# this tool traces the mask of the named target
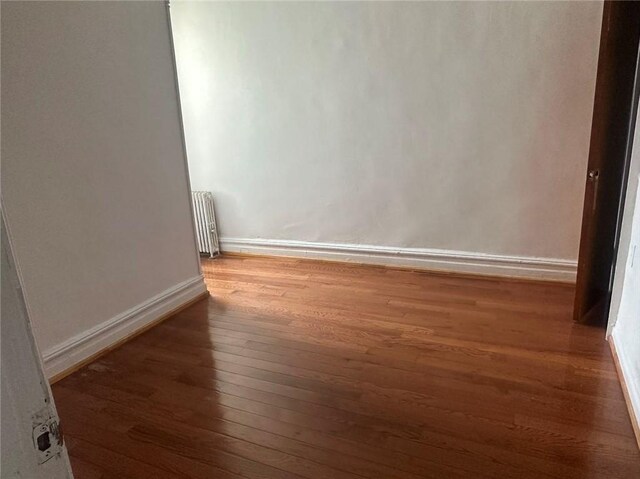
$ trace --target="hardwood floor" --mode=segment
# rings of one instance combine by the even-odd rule
[[[573,286],[455,276],[376,267],[280,258],[226,257],[202,263],[212,297],[191,307],[54,385],[53,391],[63,425],[76,479],[137,478],[372,478],[640,478],[640,458],[604,331],[571,322]]]

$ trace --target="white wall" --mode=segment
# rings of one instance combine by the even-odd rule
[[[171,4],[192,185],[215,193],[223,246],[278,245],[277,241],[301,249],[318,243],[387,246],[402,254],[406,248],[483,253],[518,259],[533,257],[563,259],[557,264],[575,271],[594,93],[602,4],[597,2],[568,3],[500,2],[201,3],[184,1]]]
[[[168,308],[204,290],[197,259],[189,207],[188,181],[183,155],[168,26],[164,2],[2,2],[2,196],[38,344],[51,375],[159,315]]]
[[[636,125],[628,183],[614,279],[608,329],[616,348],[620,364],[636,419],[640,422],[640,121],[636,121]],[[640,434],[637,438],[640,445]],[[640,432],[640,424],[636,432]]]

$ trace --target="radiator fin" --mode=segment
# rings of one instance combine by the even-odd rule
[[[212,192],[200,191],[193,191],[192,193],[194,216],[198,245],[198,249],[201,254],[207,254],[212,258],[220,254],[217,228],[216,224],[213,197]]]

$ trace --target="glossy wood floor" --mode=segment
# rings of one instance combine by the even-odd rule
[[[203,263],[212,297],[195,305],[54,385],[53,389],[77,479],[136,478],[279,478],[340,479],[371,478],[640,478],[640,458],[603,330],[571,323],[572,287],[567,285],[506,281],[293,259],[228,257]]]

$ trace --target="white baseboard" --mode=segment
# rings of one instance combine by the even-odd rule
[[[207,291],[203,276],[199,275],[176,285],[122,313],[47,350],[43,354],[45,373],[49,379],[76,366],[97,353],[115,344],[119,341],[158,319]]]
[[[628,357],[627,352],[623,346],[624,342],[617,339],[615,327],[612,333],[608,338],[611,344],[618,373],[625,400],[629,411],[629,415],[639,448],[640,446],[640,378],[635,376],[632,366],[632,360]]]
[[[499,255],[490,254],[420,248],[403,248],[380,246],[323,243],[283,240],[228,238],[221,238],[221,251],[321,259],[350,262],[408,267],[419,269],[478,274],[570,282],[576,282],[577,261],[558,259]]]

